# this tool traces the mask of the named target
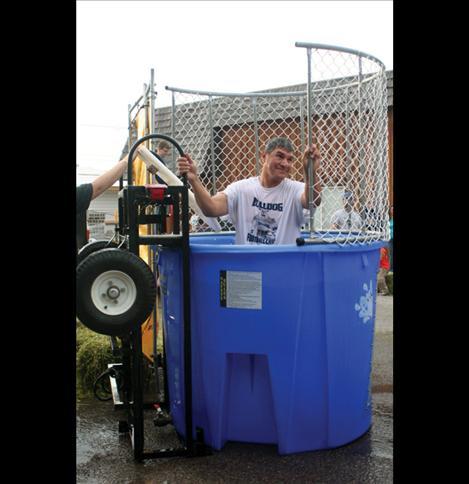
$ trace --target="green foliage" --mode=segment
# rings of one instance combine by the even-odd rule
[[[77,325],[77,351],[76,356],[77,378],[77,382],[83,391],[88,392],[92,391],[95,380],[101,373],[107,369],[107,365],[111,363],[115,363],[116,358],[113,356],[110,337],[96,333],[85,328],[79,328]]]
[[[77,321],[76,330],[76,388],[78,398],[93,395],[93,386],[98,376],[108,368],[108,364],[115,363],[119,363],[120,359],[112,354],[112,348],[109,336],[99,334],[85,327],[81,322]],[[144,358],[142,358],[143,378],[144,390],[150,387],[154,378],[154,372],[152,368],[152,364]]]

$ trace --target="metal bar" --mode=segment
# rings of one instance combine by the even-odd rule
[[[129,232],[129,251],[139,256],[139,252],[138,243],[139,235],[137,219],[137,211],[136,194],[138,187],[133,186],[126,189],[127,195],[126,206],[127,204],[127,216]]]
[[[364,131],[363,118],[364,114],[363,105],[362,78],[363,80],[362,63],[362,57],[359,57],[358,61],[359,63],[359,67],[358,106],[359,128],[359,171],[360,175],[359,192],[359,199],[360,211],[362,213],[365,202],[365,169],[366,171],[364,156]]]
[[[345,176],[346,186],[350,185],[349,184],[349,175],[351,163],[350,156],[350,141],[349,137],[350,133],[350,118],[348,106],[345,111],[345,162],[346,166],[345,167]],[[349,97],[347,95],[347,100]],[[347,92],[348,94],[348,87]]]
[[[129,103],[128,107],[129,105],[129,118],[130,116],[131,110],[132,112],[134,108],[138,105],[140,101],[143,97],[144,96],[140,96],[140,97],[134,105],[131,108]]]
[[[161,310],[162,314],[162,349],[163,353],[162,357],[163,375],[163,391],[164,395],[161,404],[168,413],[169,411],[169,387],[168,383],[167,360],[166,356],[165,335],[165,331],[163,322],[166,312],[165,299],[164,297],[165,295],[163,286],[161,286],[162,298]]]
[[[172,92],[172,103],[171,124],[171,135],[173,139],[175,138],[176,120],[175,115],[176,115],[175,94],[176,93]],[[176,154],[174,150],[170,150],[172,151],[172,161],[174,169],[175,169],[176,165]]]
[[[109,376],[112,395],[114,405],[123,405],[124,402],[121,400],[118,387],[117,381],[115,377],[111,376]],[[107,367],[110,368],[118,367],[122,367],[122,363],[114,363],[112,364],[108,364]]]
[[[305,245],[318,244],[322,243],[325,244],[329,244],[353,242],[368,242],[370,237],[363,235],[355,237],[351,237],[335,238],[331,240],[326,238],[322,239],[317,237],[315,238],[311,238],[301,239],[303,243],[299,244],[297,238],[297,245]],[[374,241],[376,240],[371,240]]]
[[[228,97],[273,97],[294,96],[298,97],[306,95],[306,90],[302,91],[286,92],[267,92],[259,91],[247,93],[238,93],[218,92],[194,90],[166,86],[165,89],[170,91],[174,94],[173,92],[189,94],[195,94],[203,96]],[[332,86],[330,87],[319,87],[311,89],[313,93],[320,92],[324,93],[331,90],[336,90],[338,86]],[[382,75],[382,71],[375,74],[370,74],[362,81],[365,83],[374,80]],[[340,88],[357,86],[359,82],[352,82],[348,84],[342,84]],[[384,64],[381,68],[385,69]],[[320,83],[323,81],[318,81],[316,82]],[[348,76],[352,78],[354,76]]]
[[[211,189],[212,195],[216,195],[216,169],[215,165],[214,136],[213,128],[212,107],[212,98],[213,97],[209,96],[209,122],[210,134],[211,152],[212,174],[212,187]]]
[[[257,112],[257,97],[252,97],[253,113],[254,122],[255,144],[256,166],[256,175],[259,175],[260,171],[260,166],[259,145],[258,125]]]
[[[186,189],[182,191],[182,211],[181,225],[183,237],[182,242],[182,263],[183,285],[183,301],[184,323],[184,384],[185,406],[186,447],[191,455],[195,454],[195,450],[192,427],[193,426],[192,391],[192,360],[191,321],[190,288],[190,257],[189,234],[189,205],[188,196],[187,181],[185,178],[184,183]]]
[[[149,96],[150,102],[149,101],[150,114],[149,119],[150,125],[149,130],[150,128],[150,133],[155,133],[156,130],[155,125],[155,102],[154,79],[154,70],[152,67],[151,71],[150,82],[150,98]],[[152,138],[150,142],[152,151],[156,151],[156,139]]]
[[[161,234],[159,235],[153,235],[149,236],[139,235],[139,245],[169,245],[173,246],[181,241],[182,235],[165,234]]]
[[[166,90],[182,93],[191,94],[197,94],[203,96],[234,97],[272,97],[295,96],[299,96],[304,95],[304,91],[286,92],[280,92],[282,93],[274,92],[275,93],[267,92],[266,93],[260,92],[239,93],[217,92],[203,91],[197,90],[183,89],[175,87],[165,86]]]
[[[137,461],[141,461],[144,447],[144,429],[143,406],[143,400],[142,355],[142,344],[141,327],[139,326],[131,333],[132,352],[131,356],[132,362],[132,367],[133,395],[131,409],[133,416],[133,424],[131,429],[133,437],[133,443],[134,457]]]
[[[300,42],[296,42],[295,45],[297,47],[303,47],[309,49],[314,48],[316,49],[331,50],[353,54],[361,57],[365,57],[377,63],[385,69],[384,63],[377,58],[369,54],[353,49],[336,46],[332,45]]]
[[[158,338],[158,319],[157,315],[158,311],[158,306],[159,298],[157,289],[155,304],[153,312],[153,324],[152,328],[153,332],[152,336],[153,354],[153,366],[155,373],[155,390],[158,402],[160,399],[160,393],[161,393],[159,380],[158,365],[158,352],[157,348]],[[151,249],[152,253],[152,262],[153,264],[152,269],[158,281],[158,271],[156,253],[156,247],[152,245]]]
[[[305,132],[304,119],[304,114],[303,97],[301,97],[300,99],[299,97],[300,104],[299,108],[300,122],[300,131],[301,145],[300,152],[303,153],[305,149],[305,135],[304,130]]]
[[[148,214],[138,215],[138,223],[139,225],[146,224],[161,224],[162,222],[163,215],[161,214],[152,214],[146,215]],[[152,233],[151,235],[156,235]]]
[[[313,161],[309,156],[308,167],[309,184],[308,189],[309,222],[310,238],[313,238],[314,232],[314,184]],[[307,52],[308,67],[307,102],[307,116],[308,138],[308,147],[311,147],[312,143],[312,107],[311,84],[311,49],[308,47]]]

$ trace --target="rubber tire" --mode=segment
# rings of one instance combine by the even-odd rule
[[[139,257],[129,251],[113,248],[97,251],[89,255],[78,266],[76,270],[76,312],[79,320],[90,329],[98,333],[111,336],[123,336],[127,335],[147,320],[155,305],[157,289],[155,276],[148,265]],[[97,277],[106,272],[114,270],[120,271],[131,278],[136,287],[136,296],[134,301],[127,311],[118,315],[107,315],[100,311],[93,302],[91,295],[92,286]]]
[[[117,244],[108,240],[100,240],[88,243],[82,247],[79,251],[77,255],[76,262],[76,267],[89,255],[99,250],[107,248],[118,248]],[[120,248],[126,248],[125,242]]]

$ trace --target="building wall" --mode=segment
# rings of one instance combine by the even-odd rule
[[[351,131],[347,141],[344,137],[346,120],[344,116],[328,115],[323,119],[319,116],[313,116],[313,126],[318,126],[322,128],[315,131],[318,137],[317,142],[319,146],[327,146],[331,148],[327,153],[323,153],[322,160],[323,181],[326,185],[335,186],[345,186],[360,194],[360,166],[358,157],[360,138],[358,132]],[[217,190],[221,190],[234,181],[256,175],[255,148],[252,123],[246,123],[227,127],[217,131],[215,149],[218,161],[217,180]],[[301,129],[299,118],[285,119],[259,123],[259,145],[262,150],[267,140],[279,133],[291,139],[295,146],[300,147]],[[364,117],[365,165],[365,171],[363,175],[366,179],[368,184],[364,200],[364,205],[369,202],[368,198],[373,199],[379,182],[370,170],[374,156],[372,142],[366,142],[373,139],[373,132],[371,128],[367,128],[366,117]],[[388,185],[389,203],[392,204],[393,182],[393,112],[391,106],[388,110],[388,148],[389,168]],[[301,164],[297,160],[291,178],[303,181],[303,172]],[[208,172],[204,179],[207,188],[211,190],[211,180]],[[349,144],[351,155],[347,155],[346,143]],[[351,125],[358,126],[358,120],[352,120]],[[352,114],[355,118],[358,114]]]
[[[90,230],[90,237],[94,238],[98,240],[107,239],[111,238],[115,233],[115,215],[118,208],[118,189],[113,187],[113,188],[106,191],[98,197],[91,201],[88,211],[87,219],[88,227]]]

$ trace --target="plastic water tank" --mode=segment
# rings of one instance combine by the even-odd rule
[[[371,371],[376,299],[376,285],[381,243],[341,246],[334,243],[308,245],[258,246],[234,245],[234,236],[229,234],[215,235],[202,234],[190,236],[191,266],[191,309],[194,439],[196,427],[204,428],[205,443],[219,450],[228,441],[277,444],[279,454],[285,454],[337,447],[352,441],[367,431],[371,425]],[[183,340],[181,254],[176,249],[163,248],[159,258],[160,281],[163,295],[163,316],[170,408],[177,431],[184,436]]]

